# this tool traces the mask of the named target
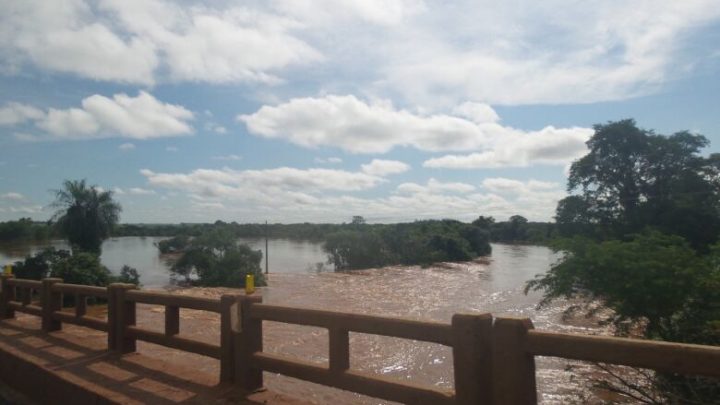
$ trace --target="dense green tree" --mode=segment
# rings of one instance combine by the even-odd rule
[[[344,230],[328,235],[324,245],[324,249],[328,254],[328,261],[333,264],[337,270],[357,269],[366,268],[380,267],[388,262],[388,252],[381,237],[378,233],[371,230],[362,231],[358,230]]]
[[[574,235],[593,236],[599,231],[596,216],[592,214],[592,206],[584,197],[576,195],[571,195],[560,200],[557,205],[555,219],[556,224],[559,234],[563,237],[569,237]]]
[[[51,247],[40,251],[33,255],[29,255],[22,261],[15,262],[13,268],[13,272],[17,278],[39,280],[49,276],[53,267],[59,262],[66,260],[72,255],[68,250],[58,250]]]
[[[490,254],[489,234],[487,230],[473,225],[453,220],[427,220],[409,223],[365,225],[357,225],[327,235],[324,249],[328,254],[329,262],[335,265],[336,269],[357,269],[399,264],[411,265],[415,264],[428,265],[436,262],[451,261],[466,261],[482,255]]]
[[[98,286],[103,286],[107,285],[114,280],[110,272],[106,267],[102,265],[97,255],[89,252],[77,252],[53,264],[50,276],[55,277],[62,278],[65,283]]]
[[[638,128],[632,119],[595,126],[595,133],[588,142],[589,153],[572,164],[567,189],[579,193],[559,201],[556,213],[557,226],[562,235],[577,237],[560,242],[557,247],[565,256],[546,273],[527,283],[528,290],[544,291],[543,304],[557,298],[579,299],[588,304],[599,304],[612,310],[612,319],[619,327],[621,322],[628,322],[647,338],[705,344],[720,344],[720,249],[716,244],[720,228],[720,156],[715,154],[705,157],[699,152],[709,144],[706,138],[684,131],[666,137]],[[667,403],[708,403],[720,397],[720,384],[700,378],[658,374],[652,383]],[[621,334],[627,328],[617,328]]]
[[[705,158],[699,153],[709,143],[705,137],[684,131],[666,137],[637,127],[632,119],[595,126],[595,133],[588,142],[589,153],[572,164],[568,181],[568,190],[581,192],[579,197],[562,200],[557,212],[558,223],[566,232],[576,224],[581,232],[588,230],[587,224],[595,224],[600,233],[619,238],[651,226],[668,233],[680,235],[689,241],[694,248],[704,250],[716,241],[720,230],[720,183],[718,173],[720,157],[716,153]]]
[[[141,286],[139,273],[136,268],[127,265],[123,265],[121,269],[118,277],[115,277],[115,282],[134,284],[138,286]]]
[[[495,225],[495,220],[493,217],[489,216],[486,217],[481,215],[476,219],[471,224],[482,229],[490,230],[494,223]]]
[[[190,237],[186,235],[179,235],[171,238],[160,241],[156,244],[161,254],[177,253],[182,252],[189,246],[190,242]]]
[[[546,273],[529,282],[527,289],[545,291],[543,305],[556,298],[581,299],[601,304],[613,310],[613,321],[617,322],[630,320],[644,323],[649,337],[660,338],[667,322],[676,314],[682,311],[689,299],[703,293],[700,285],[708,268],[704,260],[680,237],[650,231],[644,234],[632,236],[628,241],[610,240],[597,243],[583,237],[559,241],[556,246],[565,256]]]
[[[265,285],[265,280],[260,267],[263,252],[253,250],[248,246],[238,244],[237,239],[230,230],[216,224],[216,227],[190,240],[181,257],[173,266],[171,270],[173,274],[183,277],[186,283],[205,286],[244,287],[246,275],[251,274],[255,276],[255,284],[259,286]]]
[[[586,238],[577,238],[560,241],[557,246],[565,256],[546,273],[529,282],[525,290],[544,291],[542,306],[557,298],[580,299],[592,307],[597,304],[613,310],[608,320],[618,326],[617,331],[622,334],[631,331],[641,331],[646,338],[700,344],[720,345],[720,246],[714,247],[711,255],[700,255],[681,237],[650,231],[642,234],[633,235],[626,240],[611,240],[596,242]],[[669,403],[711,403],[720,396],[720,383],[708,379],[675,375],[657,374],[653,381],[656,390]]]
[[[111,229],[118,223],[121,206],[113,200],[111,191],[101,191],[95,186],[88,186],[85,180],[74,181],[66,180],[63,184],[63,189],[55,191],[55,200],[51,206],[57,209],[53,217],[57,221],[57,225],[60,230],[67,238],[73,249],[90,252],[100,253],[102,241],[110,236]]]

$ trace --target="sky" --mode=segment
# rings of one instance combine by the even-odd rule
[[[452,218],[467,221],[486,214],[502,220],[517,214],[536,221],[551,221],[558,200],[567,195],[566,182],[569,165],[587,152],[585,144],[595,124],[633,117],[639,126],[665,135],[686,129],[706,136],[712,143],[703,153],[720,152],[720,5],[717,0],[490,1],[354,0],[177,1],[141,0],[0,0],[0,220],[51,218],[53,193],[67,179],[82,179],[112,193],[123,208],[121,223],[234,222],[346,222],[358,214],[373,222],[397,222],[431,218]]]

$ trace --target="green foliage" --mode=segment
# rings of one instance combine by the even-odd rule
[[[231,247],[225,250],[222,255],[211,256],[211,266],[205,268],[201,267],[197,268],[200,284],[207,286],[244,287],[247,273],[255,276],[255,285],[265,285],[264,277],[261,271],[260,264],[263,256],[261,251],[256,251],[245,245]]]
[[[369,268],[395,264],[419,264],[426,265],[443,261],[467,261],[481,255],[490,254],[489,236],[487,230],[468,224],[452,220],[433,220],[387,225],[359,225],[354,229],[348,229],[333,233],[327,236],[324,248],[328,255],[329,260],[338,270]]]
[[[684,131],[668,136],[657,135],[651,131],[638,128],[632,119],[595,126],[595,133],[588,142],[589,153],[572,164],[568,181],[568,191],[580,191],[581,196],[565,198],[558,207],[556,219],[563,235],[580,234],[602,238],[622,238],[626,235],[638,232],[649,226],[666,233],[679,235],[688,240],[693,248],[706,252],[709,246],[716,242],[720,231],[720,155],[714,154],[704,158],[699,152],[709,144],[705,137]]]
[[[564,257],[546,273],[529,282],[526,290],[544,291],[543,305],[556,298],[579,298],[587,303],[597,302],[613,310],[612,322],[629,321],[648,338],[702,344],[720,345],[720,245],[716,244],[720,230],[720,155],[701,156],[700,151],[709,144],[706,138],[684,131],[666,137],[638,128],[632,119],[595,126],[595,133],[588,143],[589,153],[572,164],[567,189],[581,192],[559,201],[556,213],[557,229],[562,236],[576,236],[558,243],[556,247],[564,252]],[[654,381],[655,388],[668,403],[707,403],[720,397],[720,383],[701,378],[658,374]]]
[[[609,320],[617,324],[625,320],[639,327],[647,338],[699,344],[720,345],[720,245],[714,246],[710,255],[700,255],[681,237],[663,234],[656,231],[631,236],[628,241],[610,240],[598,243],[585,238],[578,238],[561,241],[557,246],[566,255],[551,270],[528,283],[526,290],[540,290],[545,292],[543,305],[556,298],[580,298],[588,302],[599,302],[614,312]],[[674,375],[658,374],[654,382],[658,390],[671,403],[704,403],[720,394],[720,384],[707,379]]]
[[[116,227],[113,233],[114,236],[165,236],[169,237],[180,236],[197,237],[213,229],[224,229],[231,233],[236,238],[258,238],[267,236],[271,238],[317,241],[323,241],[326,235],[341,229],[349,224],[313,224],[307,223],[285,224],[271,224],[267,225],[258,223],[239,224],[235,222],[227,223],[220,220],[213,223],[191,224],[184,223],[178,224],[122,224]]]
[[[617,322],[628,320],[645,323],[648,337],[661,338],[669,322],[686,307],[688,302],[702,298],[705,289],[701,287],[708,272],[707,263],[680,237],[650,231],[643,234],[635,235],[628,241],[610,240],[599,243],[580,238],[561,241],[555,246],[564,252],[564,258],[553,266],[551,270],[528,283],[527,289],[546,291],[542,305],[556,298],[582,298],[592,301],[598,301],[614,311],[613,320]]]
[[[187,283],[205,286],[244,287],[246,274],[253,274],[255,278],[255,285],[260,286],[265,285],[265,280],[261,270],[260,263],[262,259],[262,252],[253,250],[245,245],[239,245],[235,236],[226,229],[218,228],[209,231],[189,241],[188,246],[181,257],[173,266],[171,270],[173,274],[183,277]]]
[[[487,217],[481,215],[475,220],[471,223],[473,225],[482,229],[489,230],[490,230],[493,225],[495,224],[495,220],[494,218],[489,216]]]
[[[507,221],[497,223],[493,217],[480,216],[471,223],[476,227],[482,229],[488,232],[490,236],[490,240],[494,242],[509,243],[546,244],[556,237],[554,224],[542,222],[530,222],[525,218],[519,215],[514,215]]]
[[[140,275],[136,269],[125,264],[121,269],[119,276],[114,278],[114,282],[126,283],[133,284],[140,286],[141,285],[140,280]]]
[[[382,238],[378,233],[368,229],[369,230],[345,230],[333,233],[328,235],[323,249],[328,253],[328,261],[334,265],[337,270],[379,267],[389,262],[389,254]]]
[[[102,241],[108,237],[112,229],[118,222],[121,209],[120,205],[112,199],[112,191],[100,191],[94,186],[87,187],[85,180],[75,181],[66,180],[63,184],[63,190],[55,190],[55,200],[51,206],[58,208],[53,218],[57,220],[58,229],[67,237],[73,249],[96,253],[100,253]]]
[[[19,220],[13,221],[0,222],[0,241],[29,240],[42,240],[46,239],[52,235],[51,228],[45,222],[36,222],[29,218],[20,218]]]
[[[37,253],[33,256],[28,255],[24,261],[15,262],[13,268],[13,272],[17,278],[39,280],[49,276],[53,267],[58,263],[67,260],[72,254],[66,250],[58,250],[51,247],[43,250]]]
[[[13,271],[17,278],[39,280],[48,277],[62,277],[65,283],[86,285],[105,286],[110,283],[117,282],[130,283],[140,285],[140,277],[136,269],[126,265],[122,268],[119,276],[113,276],[107,268],[101,264],[99,256],[88,252],[77,252],[73,254],[69,251],[56,249],[51,247],[38,252],[32,256],[28,256],[22,261],[14,262]]]
[[[98,286],[106,286],[113,280],[110,271],[104,266],[101,263],[98,255],[88,252],[78,252],[54,263],[53,263],[50,275],[53,277],[62,278],[65,283]]]
[[[186,235],[179,235],[173,237],[169,239],[163,240],[157,243],[158,248],[161,254],[176,253],[184,251],[189,245],[190,237]]]

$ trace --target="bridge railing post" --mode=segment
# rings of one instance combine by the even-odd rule
[[[534,356],[525,351],[525,343],[528,331],[533,328],[532,320],[525,318],[495,318],[493,326],[492,353],[492,404],[506,404],[510,405],[521,404],[537,404],[535,364]]]
[[[254,391],[263,387],[263,379],[262,370],[253,366],[252,361],[252,355],[257,352],[262,352],[263,346],[262,320],[253,318],[250,316],[252,304],[262,302],[262,296],[239,296],[239,312],[237,317],[238,321],[234,326],[235,343],[234,347],[235,355],[235,374],[234,372],[235,383],[243,389],[249,392]]]
[[[220,372],[220,381],[224,383],[231,383],[235,381],[236,366],[235,329],[241,329],[238,325],[239,319],[238,317],[239,313],[240,300],[238,295],[221,295],[221,336],[220,341],[221,349]]]
[[[137,288],[134,284],[117,283],[113,283],[108,286],[108,349],[116,351],[122,354],[136,351],[136,339],[127,336],[127,326],[134,326],[136,323],[136,303],[126,299],[126,291]]]
[[[492,400],[492,377],[491,373],[492,359],[492,335],[493,319],[491,314],[454,314],[451,321],[453,340],[453,359],[455,386],[456,403],[460,405],[471,405],[490,404]]]
[[[11,274],[2,274],[0,277],[0,320],[5,319],[11,319],[15,317],[15,311],[7,305],[8,303],[15,300],[15,287],[10,285],[7,281],[15,277]]]
[[[57,283],[62,283],[64,279],[58,278],[44,278],[42,281],[41,293],[42,315],[42,330],[45,332],[49,332],[61,330],[62,324],[60,321],[53,318],[53,312],[62,310],[63,298],[63,293],[52,291],[52,286]]]

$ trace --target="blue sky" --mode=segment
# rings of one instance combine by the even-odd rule
[[[47,220],[53,190],[65,179],[82,179],[114,192],[123,207],[122,222],[195,222],[220,220],[244,222],[341,222],[360,214],[375,223],[446,217],[468,220],[483,214],[502,219],[518,213],[534,220],[550,220],[558,199],[563,198],[568,164],[583,154],[593,124],[631,117],[642,127],[666,134],[686,129],[703,134],[712,142],[706,153],[720,151],[720,8],[715,1],[621,1],[581,2],[560,1],[480,2],[305,0],[182,2],[111,0],[0,1],[0,221],[27,216]]]

